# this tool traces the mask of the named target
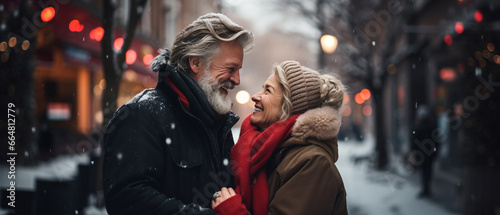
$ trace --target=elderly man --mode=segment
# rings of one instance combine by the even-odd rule
[[[242,66],[244,53],[253,45],[253,34],[238,25],[222,14],[211,13],[200,17],[180,32],[175,39],[172,50],[164,50],[156,57],[151,65],[152,70],[159,73],[158,83],[155,89],[144,90],[117,111],[107,127],[104,143],[104,190],[106,207],[109,214],[216,214],[209,209],[213,193],[224,187],[231,186],[233,182],[229,165],[229,154],[234,143],[231,133],[231,127],[238,121],[239,117],[230,111],[232,103],[228,95],[229,91],[240,83],[239,72]]]

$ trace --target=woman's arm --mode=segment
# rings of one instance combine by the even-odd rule
[[[293,158],[297,162],[283,169],[285,170],[277,173],[281,179],[281,184],[277,188],[274,195],[270,201],[268,214],[285,214],[289,215],[298,214],[331,214],[338,200],[338,194],[342,184],[340,176],[332,160],[326,156],[319,154],[312,156]]]

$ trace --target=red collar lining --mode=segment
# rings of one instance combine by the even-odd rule
[[[190,105],[188,100],[185,95],[181,92],[175,84],[171,81],[169,77],[166,77],[165,79],[167,82],[178,95],[180,99],[184,106],[188,109],[190,109]]]

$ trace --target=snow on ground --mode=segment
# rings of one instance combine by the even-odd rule
[[[459,214],[448,210],[443,206],[430,199],[420,199],[416,197],[419,191],[418,185],[411,181],[390,172],[382,172],[373,170],[369,163],[365,161],[372,152],[374,147],[374,141],[372,137],[368,136],[364,141],[360,143],[353,141],[339,141],[339,159],[336,164],[342,176],[347,194],[347,200],[348,210],[350,215],[420,215],[424,214],[435,215],[457,215]]]

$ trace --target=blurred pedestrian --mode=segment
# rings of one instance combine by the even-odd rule
[[[434,162],[437,152],[437,146],[438,142],[436,138],[433,137],[433,132],[437,131],[437,124],[436,117],[429,107],[426,105],[418,105],[416,112],[413,143],[412,146],[413,154],[418,154],[418,159],[416,159],[419,168],[421,173],[421,189],[418,195],[419,198],[429,197],[432,195],[431,188],[431,182],[433,170],[433,166]]]
[[[163,50],[152,62],[151,69],[159,74],[157,88],[145,90],[138,94],[118,110],[108,125],[104,139],[104,192],[107,212],[112,215],[163,214],[215,214],[210,207],[213,193],[223,187],[232,185],[228,163],[231,148],[234,144],[230,128],[238,121],[239,117],[230,111],[232,103],[227,93],[240,83],[239,72],[242,66],[244,53],[253,45],[253,34],[232,21],[223,14],[210,13],[200,17],[181,31],[175,39],[172,50]]]
[[[255,103],[255,110],[243,121],[238,142],[231,151],[231,164],[235,177],[235,189],[225,188],[214,194],[213,208],[219,214],[229,214],[233,215],[250,213],[255,215],[272,214],[347,214],[346,203],[346,193],[341,176],[335,164],[338,158],[337,134],[341,123],[340,111],[343,101],[345,89],[339,78],[329,75],[321,75],[317,72],[301,65],[295,61],[286,61],[274,67],[273,72],[264,84],[263,89],[251,98]]]

